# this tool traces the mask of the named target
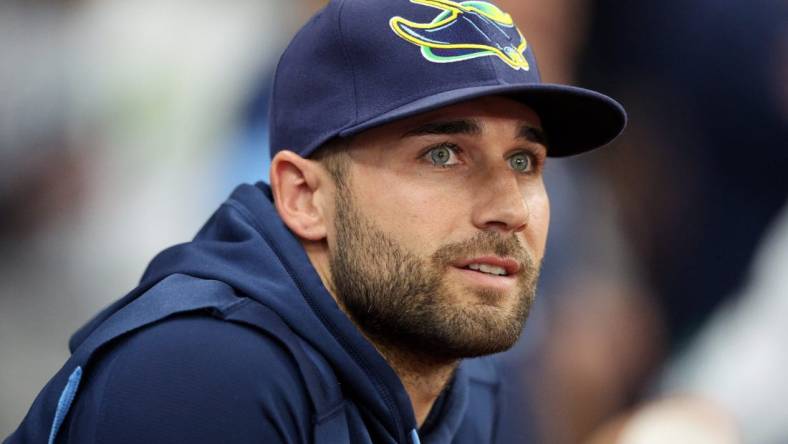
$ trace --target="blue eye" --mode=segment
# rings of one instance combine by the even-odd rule
[[[525,173],[531,170],[533,166],[533,162],[531,158],[528,154],[524,153],[517,153],[510,157],[509,157],[508,161],[511,168],[517,172],[521,173]]]
[[[436,166],[449,166],[457,164],[456,155],[455,151],[451,145],[444,144],[433,148],[428,151],[424,157],[428,157],[432,164]]]

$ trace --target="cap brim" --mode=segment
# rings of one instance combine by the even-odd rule
[[[548,140],[548,155],[552,157],[562,157],[582,153],[607,144],[617,137],[625,129],[627,118],[626,113],[621,104],[606,95],[590,90],[572,86],[551,84],[495,85],[470,87],[443,92],[409,103],[364,122],[342,130],[338,136],[347,137],[377,126],[453,104],[484,96],[501,95],[520,101],[533,109],[539,116]]]

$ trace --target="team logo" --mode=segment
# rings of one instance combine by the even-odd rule
[[[482,1],[420,0],[409,0],[413,3],[435,8],[442,11],[429,23],[417,23],[398,16],[391,18],[389,23],[393,31],[401,38],[420,47],[423,57],[432,62],[439,63],[449,63],[467,60],[479,57],[492,56],[498,57],[513,69],[529,70],[530,66],[524,55],[527,45],[526,39],[515,25],[511,16],[489,2]]]

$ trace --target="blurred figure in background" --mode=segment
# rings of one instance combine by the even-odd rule
[[[783,377],[788,364],[788,348],[784,345],[788,334],[788,277],[785,272],[788,268],[788,207],[786,207],[759,244],[753,265],[749,270],[747,284],[731,299],[719,308],[685,349],[673,359],[662,376],[659,391],[662,396],[673,394],[690,395],[712,400],[729,412],[740,429],[745,443],[779,444],[788,440],[788,413],[783,404],[788,395],[788,381]]]
[[[601,444],[615,442],[631,444],[645,444],[671,442],[708,443],[712,444],[735,443],[780,444],[788,439],[788,413],[783,406],[788,393],[788,386],[783,375],[788,362],[788,350],[784,345],[788,330],[785,320],[788,315],[788,278],[784,272],[788,267],[788,207],[786,207],[761,242],[747,276],[747,284],[730,300],[717,309],[698,334],[667,365],[653,394],[654,399],[602,427],[589,442]]]
[[[625,4],[600,0],[596,6],[596,25],[591,33],[583,78],[626,95],[640,117],[618,149],[599,157],[598,169],[616,194],[629,241],[643,266],[644,276],[662,303],[671,349],[679,347],[723,301],[727,300],[740,287],[756,246],[766,227],[783,205],[788,195],[788,183],[782,178],[788,166],[788,128],[785,110],[785,75],[788,8],[784,2],[761,0],[755,2],[697,0],[682,2],[679,10],[671,3]]]
[[[85,205],[87,189],[86,152],[90,147],[89,142],[77,140],[70,135],[71,111],[69,80],[66,74],[74,53],[70,22],[67,17],[74,5],[57,2],[39,2],[34,5],[18,2],[3,2],[0,6],[0,179],[0,345],[0,434],[6,436],[22,417],[25,404],[32,401],[32,393],[66,357],[64,346],[69,329],[73,331],[86,308],[65,292],[67,288],[79,294],[84,288],[74,274],[75,250],[65,251],[80,211]]]
[[[133,288],[150,257],[164,247],[191,238],[201,221],[231,188],[221,178],[226,149],[237,127],[237,116],[261,71],[266,73],[304,14],[301,3],[271,0],[234,0],[229,2],[141,1],[51,1],[37,2],[4,2],[0,7],[0,171],[0,205],[3,211],[0,235],[0,435],[7,436],[20,421],[37,391],[67,357],[67,338],[96,311],[118,297],[118,288]],[[241,180],[258,180],[264,177],[262,164],[256,176]]]
[[[630,246],[641,264],[645,284],[651,289],[661,307],[669,354],[676,357],[693,339],[715,312],[740,303],[756,247],[788,197],[788,184],[783,177],[788,168],[788,110],[785,92],[788,57],[788,4],[766,0],[753,2],[697,0],[676,5],[663,3],[631,4],[603,1],[597,3],[597,24],[591,38],[583,76],[598,87],[605,84],[624,97],[633,110],[633,123],[618,149],[602,153],[596,166],[615,193]],[[763,443],[784,442],[788,437],[786,429],[769,436],[768,427],[753,435],[753,424],[785,423],[784,409],[770,409],[769,390],[755,390],[733,409],[731,401],[717,404],[735,414],[747,442]],[[743,316],[731,326],[732,336],[719,335],[718,341],[730,340],[728,359],[720,373],[746,367],[741,364],[755,358],[751,349],[735,347],[737,335],[778,334],[778,330],[764,328],[757,316]],[[716,386],[717,394],[756,387],[743,383],[726,389],[727,382],[708,366],[695,374]],[[697,352],[696,362],[713,361],[712,355],[693,345],[682,360]],[[782,385],[776,375],[762,372],[762,384],[779,391]],[[763,343],[772,355],[768,362],[782,362],[782,352]],[[717,395],[710,399],[727,400],[725,395]],[[779,313],[779,303],[771,307]],[[753,415],[762,419],[753,423]]]

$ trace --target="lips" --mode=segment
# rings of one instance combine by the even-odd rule
[[[463,259],[452,264],[454,266],[461,269],[470,270],[472,266],[475,272],[489,274],[493,276],[500,275],[496,269],[501,269],[506,273],[502,276],[512,276],[519,272],[521,266],[519,262],[515,259],[496,256],[482,256],[479,257]]]

